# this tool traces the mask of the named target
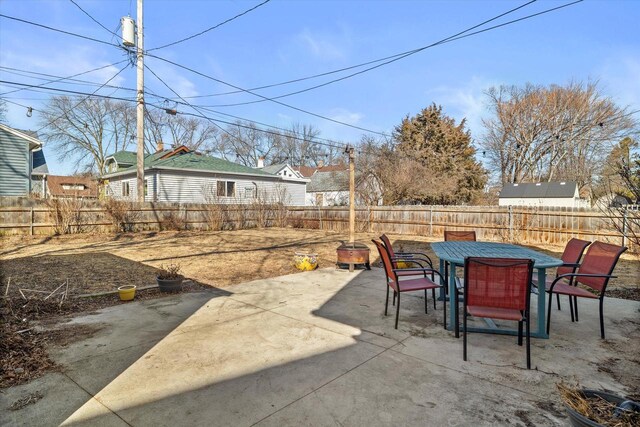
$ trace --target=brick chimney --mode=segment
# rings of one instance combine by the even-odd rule
[[[157,142],[157,148],[156,152],[160,152],[164,151],[164,144],[161,140]]]
[[[257,168],[263,168],[264,166],[265,157],[263,156],[258,157]]]

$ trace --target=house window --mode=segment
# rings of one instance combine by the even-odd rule
[[[125,197],[129,197],[130,195],[130,188],[129,183],[128,181],[124,181],[123,183],[122,181],[122,196]]]
[[[233,181],[217,181],[217,196],[222,197],[235,197],[235,182]]]
[[[252,199],[256,198],[256,191],[255,187],[245,187],[244,192],[244,197],[248,199]]]

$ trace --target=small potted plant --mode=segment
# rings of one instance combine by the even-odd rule
[[[176,292],[182,290],[182,284],[184,277],[180,272],[180,264],[170,264],[166,266],[161,265],[160,270],[157,275],[156,279],[161,292]]]

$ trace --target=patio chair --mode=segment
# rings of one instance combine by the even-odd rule
[[[557,268],[556,277],[547,277],[545,285],[545,290],[548,290],[552,283],[558,276],[570,273],[575,273],[585,249],[591,244],[591,242],[579,239],[573,238],[572,237],[566,245],[561,258],[563,262],[563,265]],[[572,321],[574,321],[574,313],[573,304],[577,299],[570,296],[569,301]],[[557,309],[561,311],[560,298],[560,294],[556,293]],[[573,277],[568,278],[564,278],[563,283],[573,284]],[[532,278],[534,286],[539,287],[537,276]]]
[[[473,230],[468,231],[464,231],[444,230],[444,241],[476,241],[476,232]],[[445,272],[444,276],[445,282],[449,283],[448,282],[449,267],[447,263],[445,263]],[[456,285],[459,289],[461,287],[461,283],[460,283],[458,278],[456,278]],[[448,287],[445,287],[445,293],[448,294]]]
[[[518,345],[522,347],[523,335],[523,323],[526,323],[526,347],[527,369],[530,369],[530,297],[531,281],[534,261],[529,259],[469,257],[465,259],[464,295],[463,312],[463,360],[467,361],[467,319],[469,315],[476,317],[518,321]]]
[[[464,231],[444,230],[444,241],[476,241],[476,233],[474,230],[468,231]]]
[[[547,289],[549,296],[549,301],[547,319],[547,334],[549,334],[552,299],[552,293],[567,295],[574,298],[572,307],[575,312],[575,321],[578,322],[578,311],[577,298],[599,299],[599,310],[601,339],[605,338],[603,314],[603,305],[606,287],[611,278],[615,278],[612,273],[621,255],[628,248],[596,241],[590,245],[577,271],[560,275],[554,279]],[[574,317],[572,311],[572,322]],[[583,287],[576,286],[583,285]]]
[[[398,269],[394,267],[388,248],[378,241],[372,240],[378,251],[384,267],[387,285],[386,287],[385,316],[387,315],[388,311],[389,288],[393,289],[394,295],[397,299],[395,322],[395,330],[398,326],[401,293],[415,291],[424,290],[425,308],[425,313],[428,313],[427,290],[431,289],[433,299],[434,309],[436,309],[436,302],[435,289],[442,287],[429,277],[428,274],[436,274],[440,276],[439,272],[431,268],[422,268]],[[400,280],[398,273],[411,269],[414,277]],[[444,303],[444,326],[446,330],[446,303]],[[420,273],[423,276],[415,276]]]

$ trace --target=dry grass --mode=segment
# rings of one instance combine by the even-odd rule
[[[640,413],[636,412],[626,411],[621,412],[617,417],[615,413],[617,405],[598,396],[589,397],[584,394],[579,387],[572,387],[562,382],[557,384],[558,390],[563,400],[567,406],[583,416],[604,426],[615,427],[632,427],[640,425]]]

